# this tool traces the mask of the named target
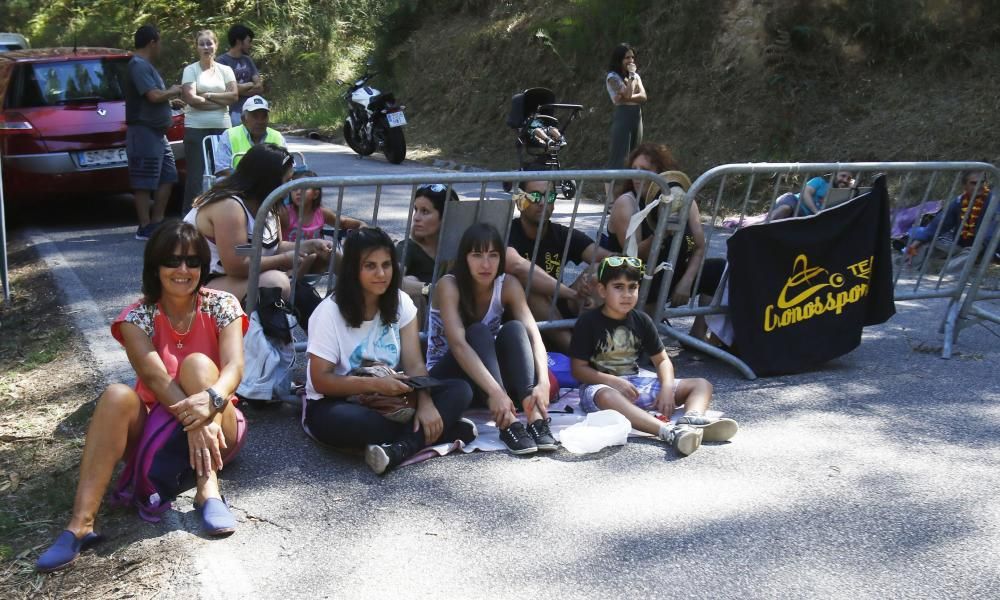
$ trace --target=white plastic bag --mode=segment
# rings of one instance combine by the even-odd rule
[[[632,428],[626,417],[613,410],[604,410],[588,414],[585,421],[573,425],[561,431],[560,440],[563,447],[574,454],[583,454],[597,452],[606,447],[614,445],[625,445],[629,434]]]

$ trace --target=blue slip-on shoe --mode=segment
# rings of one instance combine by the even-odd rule
[[[200,508],[204,529],[206,534],[213,537],[224,537],[230,535],[235,531],[236,525],[236,521],[224,500],[216,498],[208,498]]]
[[[79,556],[80,552],[89,548],[103,540],[103,536],[93,532],[86,534],[83,538],[77,539],[74,533],[68,530],[64,530],[59,534],[54,543],[39,556],[35,566],[37,571],[46,573],[61,569],[69,565]]]

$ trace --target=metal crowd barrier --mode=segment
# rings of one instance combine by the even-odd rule
[[[947,210],[948,203],[958,195],[961,174],[968,171],[986,172],[994,184],[1000,184],[1000,171],[991,164],[978,162],[859,162],[855,163],[753,163],[722,165],[709,170],[692,183],[680,213],[681,223],[686,219],[692,202],[715,191],[708,220],[702,219],[706,232],[706,246],[711,249],[711,238],[717,233],[721,208],[738,205],[738,220],[741,224],[749,216],[747,211],[766,212],[772,210],[774,201],[784,191],[800,191],[811,176],[829,177],[831,184],[838,171],[851,171],[858,185],[881,174],[889,176],[890,199],[895,207],[904,207],[931,199],[942,199],[942,210]],[[909,264],[899,252],[894,259],[895,300],[948,299],[948,306],[943,316],[940,329],[943,333],[942,358],[949,358],[958,335],[960,317],[966,325],[977,318],[997,319],[974,302],[997,297],[994,292],[978,291],[988,268],[989,260],[967,261],[957,275],[946,274],[945,266],[952,257],[952,250],[935,274],[929,272],[931,250],[942,232],[940,226],[928,246],[927,258],[919,264]],[[694,294],[687,306],[667,308],[664,303],[671,282],[667,275],[658,291],[654,320],[664,333],[692,347],[732,365],[750,379],[756,377],[751,369],[737,357],[723,349],[694,338],[662,322],[663,318],[715,315],[729,315],[728,307],[722,302],[723,280],[709,306],[695,306]],[[997,217],[997,203],[995,194],[970,249],[970,256],[982,257],[990,222]],[[801,185],[781,188],[792,177],[801,177]],[[695,290],[702,275],[704,261],[696,279]],[[672,251],[669,262],[674,263],[679,255]],[[995,251],[997,241],[995,235],[989,246]],[[977,292],[963,298],[963,294],[972,288]],[[959,225],[959,232],[966,221],[967,215]]]
[[[712,244],[732,233],[719,226],[725,210],[741,223],[752,213],[769,211],[782,191],[800,191],[811,174],[831,177],[838,171],[852,171],[859,185],[882,173],[890,177],[890,199],[897,208],[932,199],[943,199],[942,211],[956,194],[958,178],[964,171],[985,171],[995,184],[1000,184],[1000,172],[992,164],[973,162],[759,163],[725,165],[713,168],[694,181],[680,205],[661,204],[649,256],[656,257],[666,236],[673,235],[667,262],[649,266],[640,290],[639,309],[654,298],[652,317],[662,333],[731,365],[749,379],[757,377],[741,359],[721,348],[695,338],[666,323],[666,319],[728,314],[729,308],[721,301],[726,282],[724,277],[710,303],[699,306],[696,292],[702,278],[705,260],[697,272],[690,301],[685,306],[669,307],[665,304],[684,236],[671,234],[683,231],[692,203],[701,197],[699,204],[712,207],[701,211],[706,241],[705,258],[725,256],[724,244]],[[413,203],[419,185],[437,183],[447,185],[478,184],[478,198],[445,205],[432,285],[436,283],[441,263],[454,257],[459,237],[468,225],[481,220],[494,224],[507,237],[513,209],[509,196],[489,189],[489,185],[512,181],[574,181],[579,191],[574,199],[558,202],[553,219],[598,241],[605,230],[614,194],[607,194],[605,184],[632,179],[654,183],[667,190],[667,182],[655,173],[619,170],[573,171],[433,173],[305,178],[291,181],[273,191],[259,209],[250,247],[244,251],[251,257],[246,305],[249,312],[256,306],[265,215],[293,189],[317,187],[336,188],[335,214],[345,214],[345,199],[351,204],[349,215],[386,228],[395,239],[408,239],[412,223]],[[962,326],[980,319],[997,320],[998,316],[981,307],[981,301],[1000,297],[997,292],[981,288],[989,262],[968,261],[957,276],[929,273],[930,260],[918,266],[906,265],[902,255],[897,255],[895,263],[895,296],[897,300],[948,299],[948,307],[942,318],[943,344],[942,356],[948,358]],[[380,223],[383,197],[402,187],[407,194],[405,226],[399,209]],[[970,251],[976,257],[984,247],[995,252],[1000,232],[991,240],[984,239],[988,227],[982,225]],[[572,327],[576,318],[538,321],[540,329]],[[558,284],[566,284],[568,239],[559,268]],[[984,224],[997,217],[997,202],[992,202],[984,216]],[[359,202],[353,195],[363,188],[374,188],[374,194]],[[659,289],[650,289],[656,268],[664,273]],[[327,294],[334,271],[335,256],[331,256],[327,270]],[[529,275],[528,294],[539,248],[536,240]],[[297,272],[301,236],[297,236],[293,272]],[[602,200],[583,200],[589,194]],[[561,212],[571,202],[572,211]]]
[[[446,203],[441,225],[441,236],[435,261],[435,285],[442,262],[454,258],[460,236],[471,223],[485,221],[495,225],[505,239],[509,234],[513,208],[510,196],[499,189],[501,183],[511,181],[549,181],[555,186],[566,180],[575,181],[578,191],[571,203],[573,208],[569,217],[571,229],[583,231],[596,242],[606,226],[608,209],[615,198],[605,193],[604,183],[634,179],[656,183],[666,190],[667,182],[657,174],[640,171],[608,170],[604,171],[473,172],[467,173],[421,173],[375,176],[347,176],[304,178],[293,180],[274,190],[261,205],[256,221],[251,244],[243,253],[251,257],[246,304],[249,312],[256,306],[265,215],[293,189],[320,187],[336,189],[335,201],[329,203],[337,216],[345,214],[345,198],[349,190],[375,187],[374,194],[362,210],[354,203],[349,214],[373,226],[385,226],[386,220],[379,221],[384,196],[394,188],[405,188],[407,194],[405,226],[396,230],[392,223],[402,224],[401,215],[389,219],[389,232],[397,240],[408,239],[412,223],[413,202],[419,185],[439,183],[451,187],[463,184],[478,184],[478,198],[460,201],[456,207],[451,201]],[[582,204],[591,207],[590,215],[600,221],[597,227],[581,227],[577,218]],[[571,327],[576,319],[555,321],[539,321],[540,329]],[[565,248],[556,283],[565,284],[567,252]],[[591,190],[604,200],[589,202],[580,198]],[[293,272],[297,272],[301,236],[297,236]],[[649,292],[649,275],[641,288],[640,305]],[[528,293],[536,267],[533,259],[529,272]],[[330,281],[334,272],[333,256],[326,272]],[[657,230],[653,243],[658,246],[664,231]],[[497,190],[489,190],[489,184],[497,184]],[[533,257],[537,256],[538,246],[536,242]],[[334,227],[333,238],[339,231]]]

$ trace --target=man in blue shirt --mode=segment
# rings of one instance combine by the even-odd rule
[[[770,217],[770,221],[780,220],[792,216],[806,216],[815,214],[822,210],[824,201],[830,189],[830,183],[823,177],[815,177],[807,181],[801,193],[786,193],[779,197],[776,201]],[[853,175],[846,171],[840,171],[835,174],[833,184],[835,188],[849,188],[854,186],[854,180]]]
[[[170,100],[181,97],[181,86],[176,84],[168,88],[152,63],[160,55],[160,39],[158,30],[150,25],[143,25],[134,34],[135,49],[128,65],[125,85],[126,147],[130,184],[133,190],[138,222],[135,238],[146,241],[163,219],[172,186],[178,179],[174,156],[165,135],[172,123]]]

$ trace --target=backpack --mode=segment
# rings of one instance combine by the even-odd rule
[[[162,514],[170,509],[172,501],[181,492],[194,486],[194,472],[189,463],[187,436],[180,424],[169,411],[160,404],[156,404],[147,416],[142,435],[119,477],[112,496],[112,503],[122,506],[135,505],[141,518],[149,522],[159,522]]]

